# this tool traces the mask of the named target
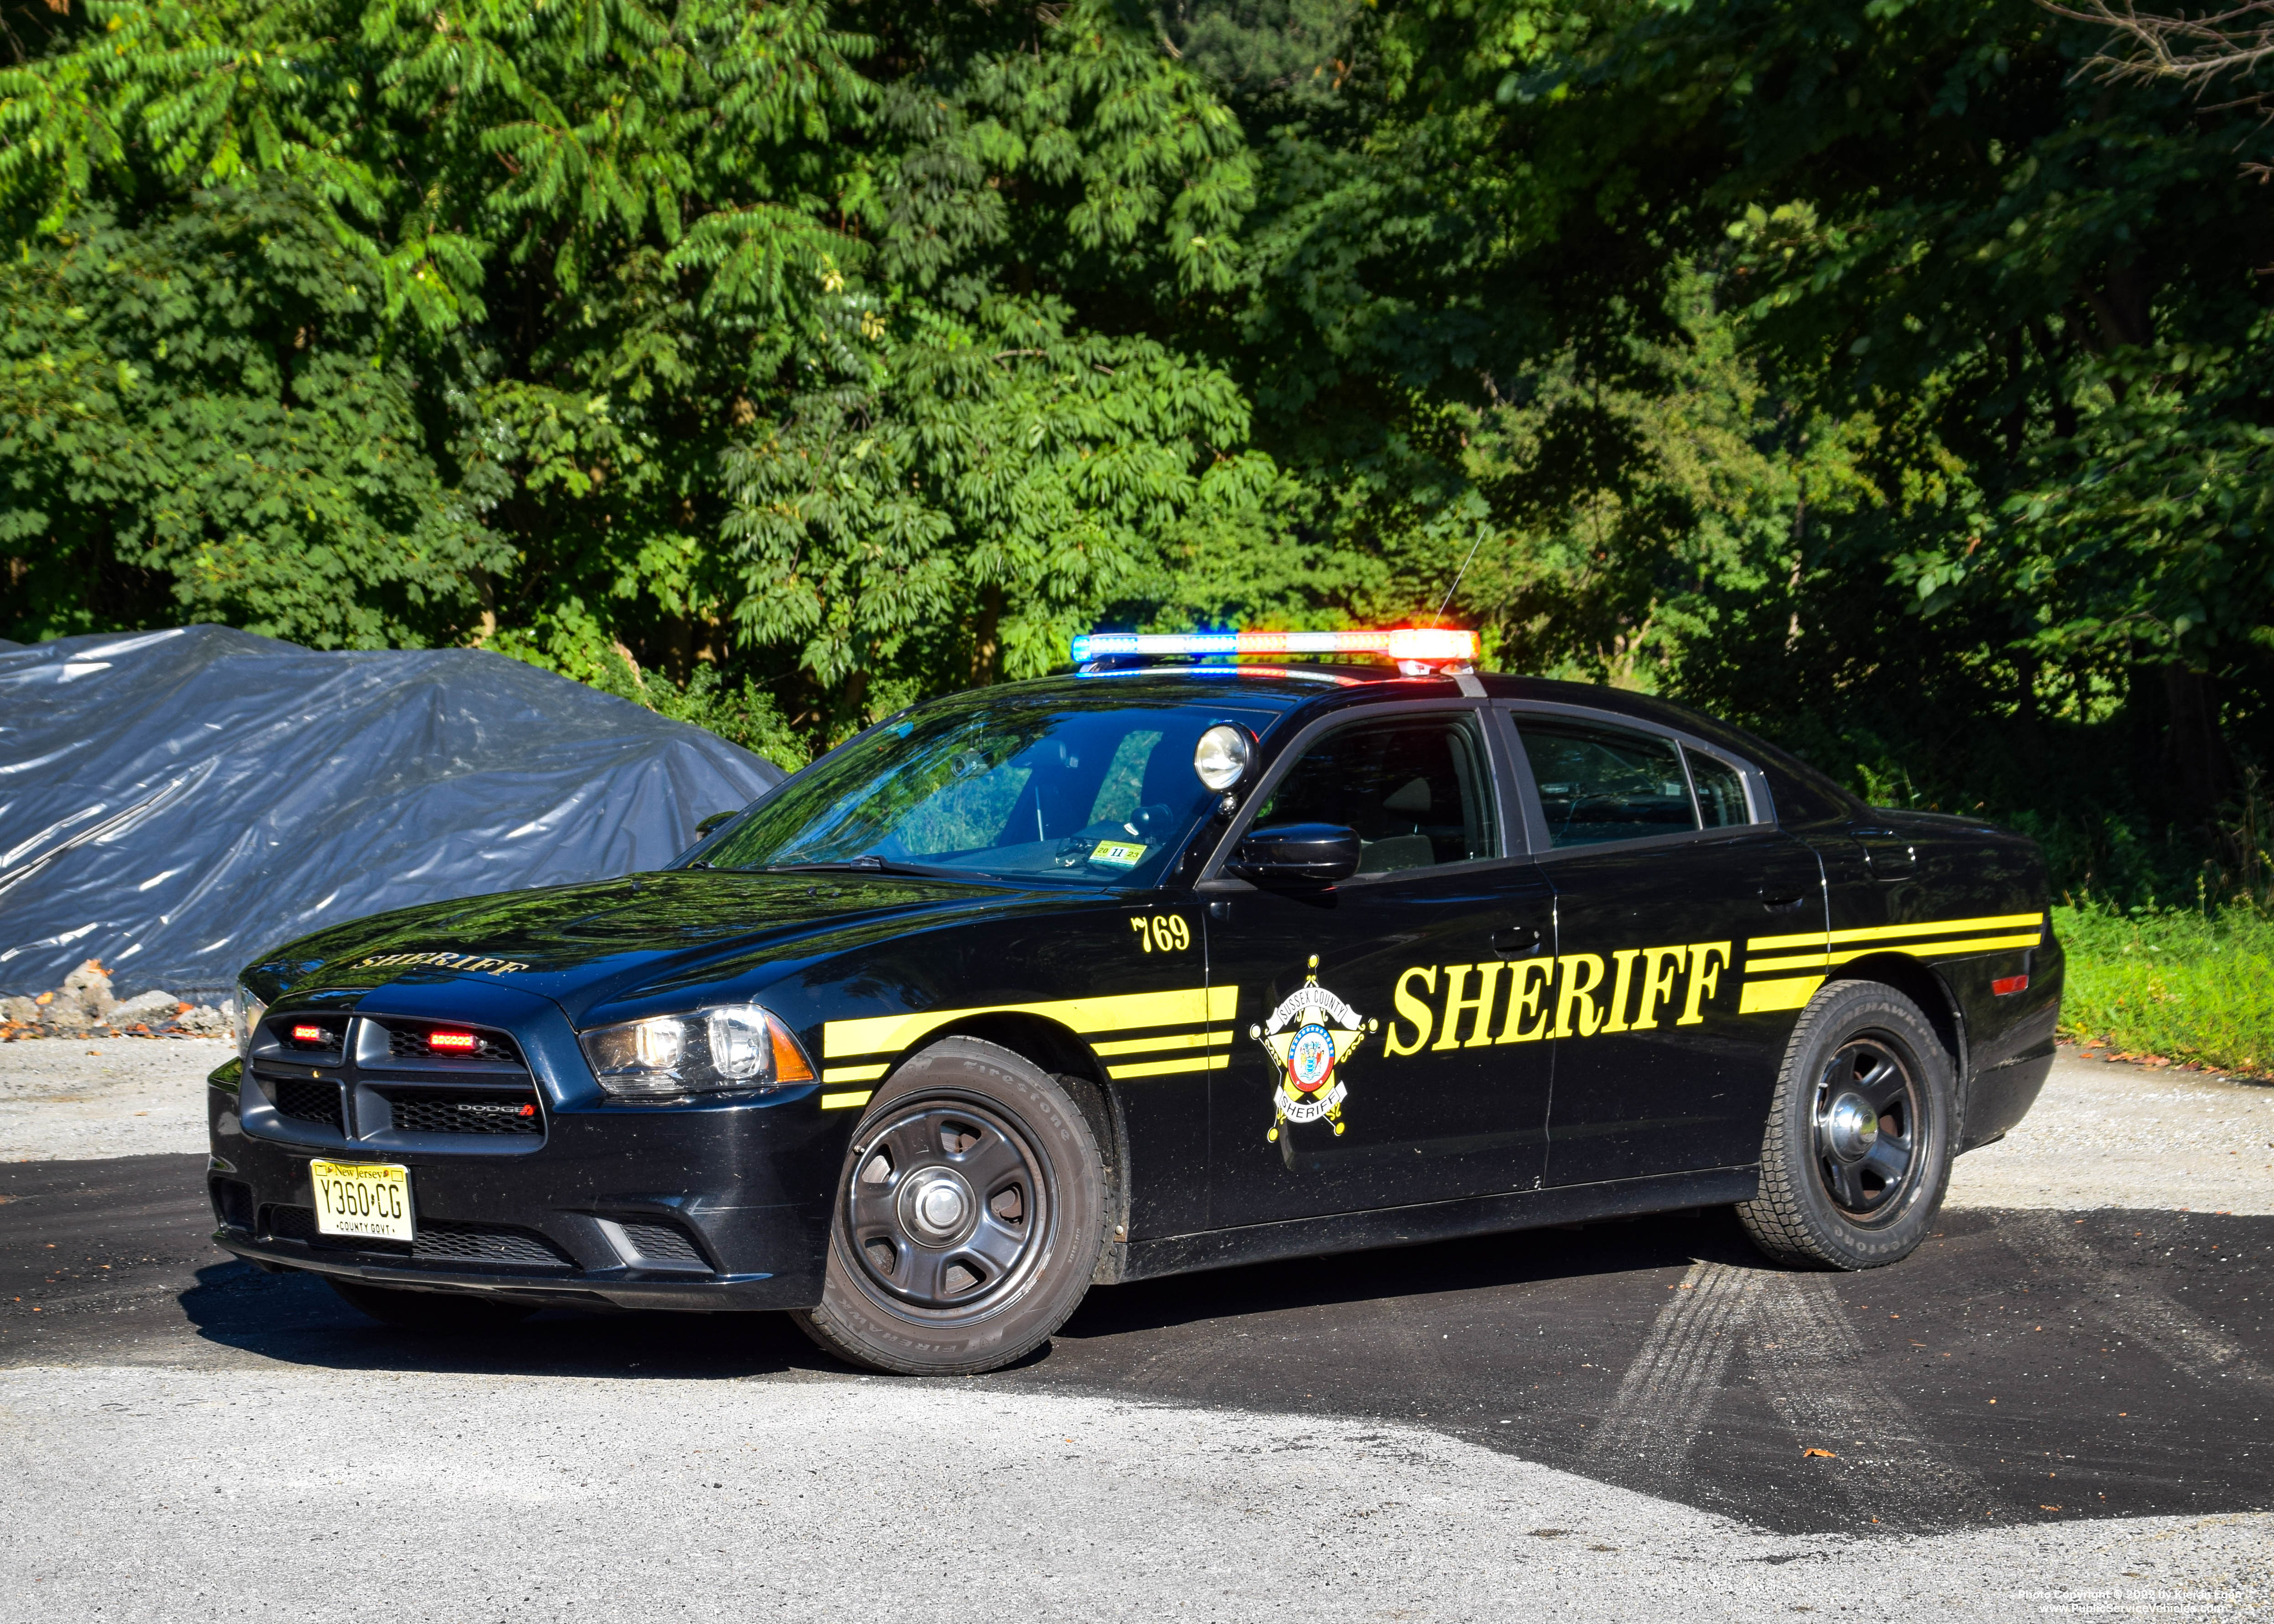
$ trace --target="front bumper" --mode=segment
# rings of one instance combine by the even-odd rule
[[[248,1132],[241,1111],[237,1062],[217,1071],[208,1090],[213,1151],[208,1175],[221,1247],[263,1267],[304,1270],[392,1287],[513,1296],[537,1303],[628,1309],[766,1310],[809,1307],[820,1302],[832,1199],[847,1124],[821,1116],[809,1086],[755,1099],[669,1109],[598,1104],[564,1109],[548,1099],[543,1143],[508,1153],[489,1142],[458,1149],[388,1149],[282,1129],[270,1112],[260,1132]],[[311,1160],[320,1158],[408,1165],[420,1243],[416,1248],[313,1234]]]

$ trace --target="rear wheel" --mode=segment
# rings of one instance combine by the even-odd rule
[[[822,1304],[793,1316],[818,1344],[852,1363],[903,1374],[971,1374],[1001,1367],[1043,1344],[1087,1293],[1102,1244],[1104,1206],[1102,1157],[1082,1111],[1050,1076],[1012,1051],[974,1038],[949,1038],[915,1056],[878,1090],[857,1129],[840,1181]]]
[[[348,1304],[373,1319],[400,1328],[422,1332],[469,1334],[500,1330],[517,1323],[534,1312],[534,1308],[489,1297],[380,1287],[328,1275],[329,1286]]]
[[[1781,1263],[1850,1270],[1879,1266],[1906,1257],[1926,1237],[1946,1189],[1956,1139],[1954,1068],[1931,1026],[1913,1001],[1882,983],[1857,981],[1833,983],[1816,995],[1795,1028],[1764,1139],[1759,1194],[1736,1208],[1741,1222],[1760,1250]]]

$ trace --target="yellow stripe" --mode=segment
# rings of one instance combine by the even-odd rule
[[[1113,1055],[1178,1049],[1201,1048],[1229,1044],[1235,1035],[1232,1029],[1224,1029],[1160,1037],[1102,1041],[1092,1045],[1099,1055]]]
[[[1750,938],[1747,943],[1748,953],[1797,947],[1814,947],[1820,950],[1827,940],[1827,931],[1821,929],[1812,931],[1782,936]]]
[[[1739,1014],[1794,1010],[1803,1008],[1826,978],[1821,975],[1785,979],[1747,981],[1743,985]]]
[[[1117,1080],[1125,1079],[1226,1069],[1230,1057],[1228,1054],[1210,1054],[1174,1059],[1138,1063],[1108,1067],[1109,1078]]]
[[[825,1093],[819,1096],[819,1107],[824,1109],[864,1107],[872,1097],[874,1090],[860,1090],[852,1092]]]
[[[820,1080],[825,1084],[855,1083],[880,1079],[891,1067],[889,1062],[871,1064],[831,1067],[825,1067]]]
[[[1943,956],[2017,947],[2033,947],[2042,944],[2042,931],[2032,931],[2026,934],[1931,941],[1874,944],[1835,952],[1817,952],[1783,957],[1753,958],[1749,955],[1743,969],[1748,975],[1837,966],[1880,952],[1896,952],[1916,957]]]
[[[2043,915],[2035,914],[1968,918],[1908,925],[1855,929],[1751,938],[1747,942],[1748,953],[1849,942],[1885,941],[1941,935],[2013,929],[2026,927],[2042,928]]]
[[[1230,1020],[1237,1007],[1238,988],[1224,987],[930,1011],[825,1023],[823,1042],[825,1059],[898,1053],[943,1026],[972,1016],[1003,1013],[1035,1014],[1060,1023],[1079,1033],[1109,1032]]]

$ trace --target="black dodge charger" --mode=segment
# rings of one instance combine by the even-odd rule
[[[1632,693],[1469,671],[1461,638],[1404,634],[1086,639],[1077,673],[933,701],[883,722],[723,821],[664,872],[403,910],[311,935],[244,972],[240,1057],[212,1076],[210,1189],[221,1245],[267,1267],[318,1272],[359,1309],[398,1325],[479,1327],[550,1306],[788,1311],[827,1350],[882,1371],[967,1374],[1013,1361],[1050,1336],[1092,1285],[1266,1259],[1726,1202],[1773,1259],[1848,1270],[1902,1259],[1929,1230],[1957,1153],[1999,1138],[2027,1111],[2051,1066],[2062,972],[2033,843],[1971,819],[1869,808],[1774,747],[1685,709]],[[1375,663],[1260,665],[1220,656],[1321,645],[1388,655]]]

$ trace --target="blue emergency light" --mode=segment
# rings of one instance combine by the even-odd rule
[[[1102,632],[1077,635],[1073,641],[1073,659],[1078,665],[1102,658],[1152,656],[1218,657],[1374,654],[1404,664],[1435,665],[1473,663],[1478,652],[1477,635],[1472,630],[1444,628],[1404,628],[1380,630],[1202,632],[1174,634]]]

